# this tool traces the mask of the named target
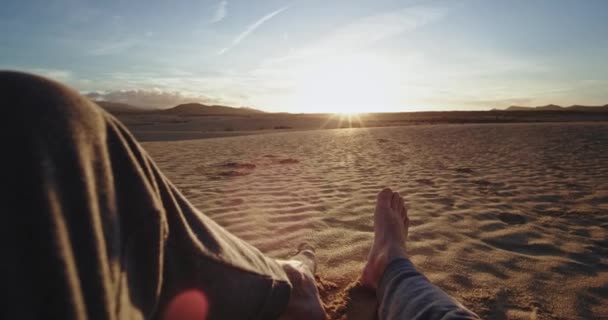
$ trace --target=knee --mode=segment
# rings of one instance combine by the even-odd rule
[[[9,71],[0,71],[0,92],[6,106],[2,112],[16,125],[32,128],[45,127],[51,123],[63,123],[78,119],[84,120],[99,112],[95,104],[68,87],[57,82],[38,76],[25,73]]]
[[[9,107],[5,110],[15,114],[15,115],[22,114],[30,117],[42,114],[48,115],[70,111],[74,112],[79,108],[91,108],[92,103],[80,95],[75,91],[57,82],[38,76],[25,73],[10,71],[0,71],[0,92]]]

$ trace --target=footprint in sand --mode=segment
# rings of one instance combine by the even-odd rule
[[[242,169],[247,169],[251,170],[256,168],[256,165],[251,163],[247,163],[231,162],[227,162],[219,165],[219,166],[227,168]]]
[[[251,171],[243,171],[235,170],[232,170],[228,171],[223,171],[218,173],[218,176],[225,177],[233,177],[244,176],[248,175],[252,173]]]
[[[478,185],[478,186],[485,187],[490,187],[494,185],[495,184],[489,181],[484,179],[479,179],[481,180],[476,180],[472,182]]]
[[[560,166],[558,165],[551,165],[547,167],[549,168],[548,169],[559,171],[565,170]]]
[[[502,212],[498,214],[498,218],[502,221],[506,223],[511,225],[518,224],[522,224],[526,223],[526,219],[524,216],[517,214],[510,213],[504,212]]]
[[[212,177],[212,179],[217,179],[223,177],[232,177],[245,176],[251,174],[256,167],[256,165],[252,163],[229,162],[225,162],[217,165],[222,168],[232,169],[228,170],[217,172],[215,176]]]
[[[428,179],[416,179],[415,181],[421,184],[427,185],[430,186],[434,186],[435,184],[432,180]]]
[[[462,168],[456,168],[453,170],[459,173],[472,174],[474,171],[473,170],[469,168],[464,167]]]
[[[299,163],[299,160],[290,158],[285,158],[287,159],[281,159],[276,162],[276,163],[281,164],[295,164]]]

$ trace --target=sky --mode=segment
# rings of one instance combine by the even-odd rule
[[[389,1],[268,0],[260,1],[238,0],[124,0],[116,1],[56,0],[3,0],[0,6],[0,68],[32,72],[58,80],[93,98],[155,108],[164,108],[187,102],[195,102],[252,107],[271,112],[379,112],[457,110],[484,110],[518,105],[533,106],[552,103],[566,106],[574,104],[603,105],[608,103],[608,0],[535,0]]]

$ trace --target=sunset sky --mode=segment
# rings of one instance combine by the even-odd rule
[[[2,0],[0,14],[0,68],[34,72],[62,81],[93,97],[151,107],[166,107],[192,101],[254,107],[267,111],[290,112],[343,112],[490,109],[512,105],[573,104],[601,105],[608,103],[608,1],[521,0],[513,1],[466,0],[462,1],[339,1],[317,0],[285,1],[207,0],[119,1],[50,0],[41,1]]]

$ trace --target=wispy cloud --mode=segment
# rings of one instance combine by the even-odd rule
[[[129,38],[127,39],[122,39],[114,41],[103,42],[98,44],[90,50],[89,50],[88,54],[94,56],[100,56],[118,54],[128,50],[139,44],[141,42],[138,40]]]
[[[226,17],[227,13],[227,9],[228,1],[220,1],[217,6],[212,18],[210,22],[212,23],[216,23],[221,21]]]
[[[268,65],[290,63],[294,60],[314,61],[319,56],[325,56],[341,52],[351,52],[355,50],[365,49],[381,41],[389,39],[406,34],[424,26],[441,20],[448,12],[447,7],[425,6],[415,6],[392,11],[379,13],[356,19],[320,36],[318,40],[296,49],[285,56],[267,60]],[[415,53],[411,50],[409,56]]]
[[[445,8],[435,7],[409,7],[404,9],[372,15],[352,22],[337,29],[328,35],[324,42],[334,45],[347,46],[360,46],[370,44],[385,39],[397,36],[405,32],[411,31],[423,26],[441,19],[447,12]]]
[[[218,55],[222,55],[231,49],[236,46],[243,40],[246,38],[258,28],[263,24],[274,17],[282,12],[288,8],[284,7],[269,13],[262,17],[252,24],[248,26],[245,30],[236,37],[229,46],[222,49],[218,52]]]

